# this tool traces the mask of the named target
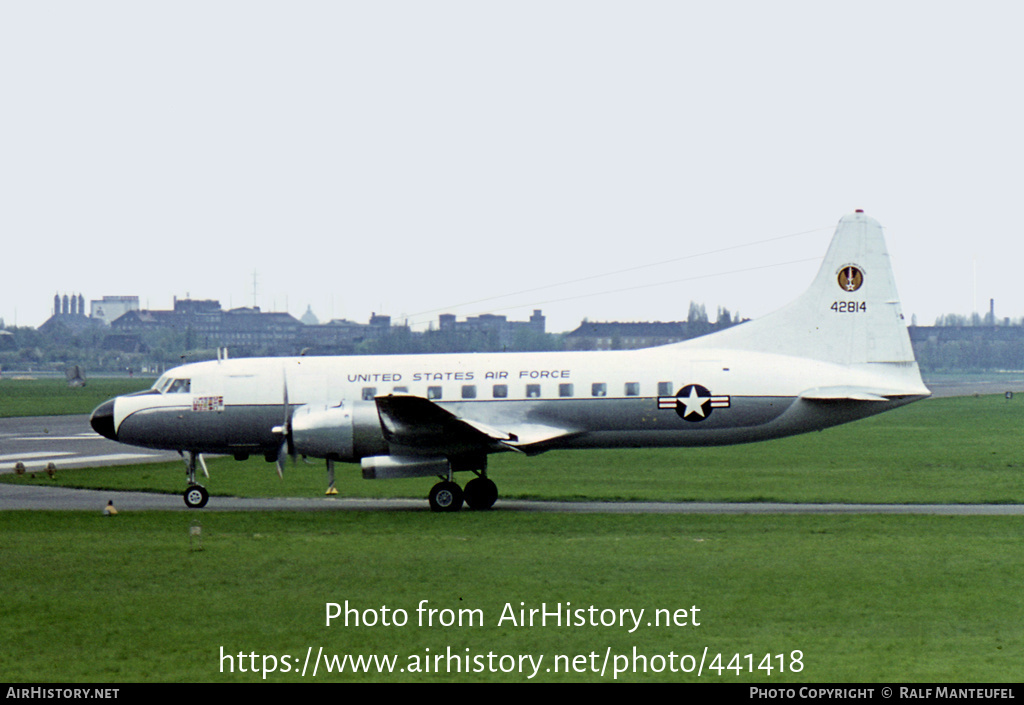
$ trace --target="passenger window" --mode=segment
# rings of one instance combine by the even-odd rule
[[[442,398],[442,387],[438,386],[432,386],[427,388],[427,398],[431,400],[440,399]]]
[[[476,385],[462,385],[462,399],[473,399],[477,398],[477,389]]]
[[[392,389],[394,394],[408,394],[409,390],[407,386],[396,386]]]
[[[592,383],[592,396],[597,397],[603,397],[607,395],[607,387],[606,383]]]
[[[367,401],[372,401],[375,397],[377,392],[376,388],[372,387],[367,387],[362,389],[362,400]]]
[[[559,397],[574,397],[574,387],[572,383],[564,383],[559,385]]]
[[[539,384],[528,384],[526,387],[526,398],[539,398],[541,395],[541,388]]]
[[[508,398],[508,386],[504,384],[497,384],[493,386],[493,398]]]
[[[630,382],[625,384],[625,396],[639,396],[640,392],[640,387],[639,383],[635,382]]]
[[[658,382],[658,396],[672,396],[672,382]]]

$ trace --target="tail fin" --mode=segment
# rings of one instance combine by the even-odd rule
[[[811,287],[799,298],[784,308],[764,317],[690,342],[695,347],[722,347],[797,356],[846,365],[869,363],[916,363],[902,313],[881,225],[860,210],[841,219],[820,269]]]

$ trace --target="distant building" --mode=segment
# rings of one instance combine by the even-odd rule
[[[341,355],[354,353],[358,345],[367,339],[368,325],[341,319],[335,319],[323,324],[305,324],[298,334],[299,345],[300,349],[310,354],[330,354]]]
[[[90,317],[109,325],[115,320],[129,311],[136,311],[140,309],[138,296],[105,296],[101,299],[90,301]]]
[[[913,344],[924,343],[938,344],[947,343],[961,343],[965,342],[976,343],[993,343],[998,342],[1019,344],[1024,343],[1024,326],[1007,325],[923,326],[908,326],[908,333]]]
[[[307,305],[307,310],[302,316],[299,321],[306,325],[319,325],[319,320],[316,315],[312,311],[311,306]]]
[[[288,313],[263,312],[258,308],[241,308],[224,311],[217,300],[174,299],[174,310],[130,310],[111,323],[111,330],[125,340],[139,339],[145,333],[163,330],[177,332],[184,336],[185,350],[229,347],[239,355],[267,354],[272,356],[297,353],[297,340],[302,324]]]
[[[637,349],[669,344],[702,336],[739,324],[745,321],[733,321],[731,317],[723,316],[715,323],[710,323],[705,320],[693,322],[686,321],[668,322],[585,322],[565,336],[566,350],[614,350]]]
[[[540,310],[534,310],[532,315],[528,321],[509,321],[505,315],[483,314],[479,316],[468,317],[463,321],[458,321],[454,314],[440,314],[439,319],[439,330],[443,332],[471,334],[476,333],[491,336],[500,347],[508,347],[512,345],[519,331],[527,331],[543,335],[546,331],[546,319]]]
[[[65,293],[62,298],[59,293],[54,295],[52,316],[84,315],[84,298],[81,294],[69,296]]]
[[[38,328],[41,333],[52,335],[59,333],[69,336],[75,337],[87,330],[91,330],[101,324],[85,315],[84,296],[80,295],[55,294],[53,301],[53,315]]]
[[[585,322],[565,336],[566,346],[568,350],[616,350],[646,348],[682,341],[691,337],[688,333],[689,324],[685,322]]]
[[[945,370],[1024,370],[1024,326],[1010,324],[1005,318],[1003,324],[909,326],[908,331],[917,361],[923,371]]]

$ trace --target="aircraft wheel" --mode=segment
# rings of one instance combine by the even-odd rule
[[[208,491],[202,485],[192,485],[184,492],[183,496],[185,503],[189,508],[202,508],[207,504],[209,497]]]
[[[428,497],[431,509],[436,512],[455,512],[461,509],[464,499],[464,494],[462,490],[456,483],[448,481],[443,481],[436,484],[431,490]]]
[[[498,496],[498,490],[495,483],[487,477],[478,477],[467,483],[464,493],[466,502],[472,510],[486,510],[491,508],[495,502]]]

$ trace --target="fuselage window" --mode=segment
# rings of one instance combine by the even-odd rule
[[[404,386],[395,386],[392,391],[392,393],[397,394],[407,394],[409,391],[408,387]]]
[[[625,396],[639,396],[640,392],[640,384],[636,382],[630,382],[625,384]]]
[[[167,393],[190,393],[190,379],[175,379],[171,384],[167,390]]]
[[[603,397],[607,395],[607,383],[592,383],[592,396],[597,397]]]
[[[671,396],[673,395],[671,382],[658,382],[658,396]]]
[[[477,398],[477,389],[476,385],[463,385],[462,387],[461,394],[463,399],[473,399]]]
[[[572,383],[564,383],[559,385],[559,397],[570,397],[574,396],[574,387]]]
[[[539,384],[527,384],[526,387],[526,398],[539,398],[541,395],[541,388]]]
[[[442,398],[442,386],[432,386],[427,388],[427,398],[431,400],[440,399]]]
[[[372,401],[375,397],[377,393],[377,389],[373,387],[366,387],[362,389],[362,400],[367,401]]]
[[[504,384],[498,384],[493,386],[493,398],[508,398],[508,386]]]

